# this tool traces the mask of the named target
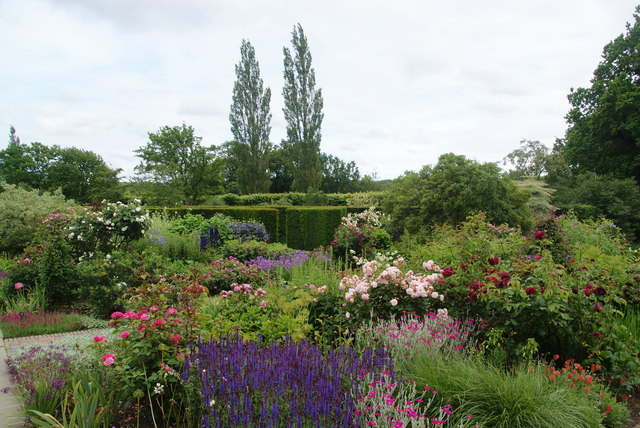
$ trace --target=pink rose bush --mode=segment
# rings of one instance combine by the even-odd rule
[[[402,310],[416,311],[418,313],[428,312],[429,300],[444,301],[444,295],[437,291],[435,287],[443,277],[440,267],[432,261],[424,262],[423,267],[426,273],[417,273],[411,270],[403,271],[404,259],[398,258],[389,266],[380,272],[376,260],[366,262],[362,267],[362,275],[345,276],[340,283],[340,290],[345,292],[344,297],[348,308],[359,315],[368,316],[372,310],[375,317],[386,317]]]

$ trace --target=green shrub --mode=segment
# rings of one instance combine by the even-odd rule
[[[36,190],[25,190],[14,185],[2,184],[0,188],[0,224],[0,252],[6,252],[10,254],[18,254],[31,243],[42,221],[46,216],[57,208],[61,208],[70,204],[66,201],[60,190],[52,193],[40,192]]]
[[[240,261],[244,262],[261,257],[268,259],[276,259],[287,254],[292,251],[285,245],[278,243],[269,243],[258,241],[251,241],[243,242],[239,240],[229,240],[221,247],[223,258],[234,257]]]

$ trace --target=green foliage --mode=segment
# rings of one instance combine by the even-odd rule
[[[396,181],[393,187],[388,191],[382,206],[384,211],[392,216],[394,226],[397,232],[408,231],[412,233],[444,223],[455,225],[459,224],[470,214],[480,211],[485,212],[489,220],[497,224],[506,223],[526,229],[531,226],[531,216],[526,206],[527,193],[519,190],[509,178],[501,177],[499,168],[493,163],[480,164],[461,156],[450,153],[441,156],[434,167],[425,166],[419,174],[409,173]]]
[[[560,207],[564,212],[573,211],[582,220],[595,220],[603,216],[617,225],[630,239],[635,240],[640,239],[640,189],[633,178],[618,179],[586,172],[576,177],[573,186],[560,188],[554,199],[554,203]]]
[[[284,58],[284,84],[283,89],[284,105],[283,110],[287,126],[287,141],[283,142],[284,148],[290,150],[293,155],[293,177],[292,190],[305,193],[319,190],[322,182],[322,175],[320,149],[323,100],[321,89],[315,89],[315,72],[311,65],[312,59],[307,41],[302,27],[299,23],[292,32],[293,57],[289,48],[283,48]]]
[[[527,206],[531,212],[535,217],[546,216],[556,211],[556,207],[551,204],[552,197],[556,190],[548,187],[546,183],[534,178],[525,176],[520,179],[513,180],[515,185],[520,189],[527,192],[531,195],[527,201]]]
[[[154,181],[168,184],[176,190],[182,193],[183,202],[188,204],[199,203],[207,194],[215,194],[216,188],[220,188],[221,181],[220,172],[221,166],[214,156],[214,148],[201,146],[201,138],[195,136],[193,127],[183,124],[182,126],[162,127],[155,133],[148,133],[149,140],[145,146],[135,150],[136,155],[141,159],[141,163],[135,168],[139,174],[151,177]]]
[[[289,247],[296,249],[303,249],[308,250],[322,246],[328,245],[332,241],[333,233],[340,223],[342,217],[346,216],[346,209],[342,207],[292,207],[287,209],[286,214],[286,242]]]
[[[235,155],[237,181],[242,194],[267,191],[270,186],[268,171],[270,145],[269,140],[271,115],[269,106],[271,95],[270,88],[263,89],[263,82],[260,76],[259,64],[255,57],[255,50],[249,41],[243,39],[241,47],[241,60],[235,68],[236,78],[233,89],[233,100],[229,117],[231,125],[231,130],[235,140],[231,146],[233,155]]]
[[[605,415],[607,405],[615,407],[617,419],[611,421],[605,426],[619,426],[628,416],[623,404],[617,403],[605,387],[592,385],[593,392],[586,393],[580,389],[571,389],[568,385],[550,381],[547,376],[545,366],[537,364],[518,366],[507,372],[502,369],[488,364],[483,360],[475,358],[443,358],[437,353],[418,353],[412,360],[401,360],[404,374],[417,382],[418,389],[427,388],[437,392],[437,398],[440,404],[451,404],[460,416],[471,415],[474,423],[480,426],[509,428],[520,427],[540,428],[545,427],[551,428],[559,426],[576,428],[601,426],[609,415]]]
[[[301,288],[295,290],[270,287],[263,296],[259,297],[252,294],[233,293],[230,297],[222,297],[218,296],[211,298],[200,307],[200,313],[203,317],[202,328],[203,339],[231,336],[239,334],[242,339],[255,341],[260,338],[266,343],[283,341],[288,337],[295,341],[305,338],[312,327],[307,323],[308,313],[307,306],[313,298],[312,292]]]
[[[200,272],[203,276],[202,285],[206,286],[211,294],[218,293],[223,290],[228,290],[232,284],[252,284],[255,288],[264,287],[270,283],[269,274],[263,270],[254,265],[246,265],[234,257],[230,256],[228,258],[220,259],[212,262]]]
[[[42,220],[55,209],[67,206],[65,198],[59,190],[52,193],[40,192],[36,190],[26,190],[14,185],[2,184],[0,195],[0,231],[0,252],[6,252],[10,254],[18,254],[33,240]]]
[[[323,174],[320,190],[326,193],[346,193],[358,190],[360,175],[359,171],[354,161],[346,163],[338,157],[329,154],[321,153],[322,174]]]
[[[509,153],[503,160],[503,164],[511,163],[515,169],[508,174],[514,179],[521,179],[525,177],[531,177],[539,181],[542,175],[546,172],[546,160],[550,153],[548,148],[539,141],[521,140],[520,142],[521,148],[515,150]]]
[[[54,191],[60,188],[65,197],[84,203],[103,199],[116,200],[122,196],[118,185],[119,181],[117,176],[120,171],[109,168],[101,157],[93,152],[74,148],[61,148],[57,146],[49,147],[37,142],[23,145],[15,135],[15,129],[11,126],[10,140],[6,149],[0,151],[0,175],[6,183],[16,185],[20,184],[42,191]]]
[[[223,258],[234,257],[243,262],[262,257],[266,259],[276,259],[291,252],[291,251],[285,244],[277,243],[267,243],[265,242],[252,240],[244,242],[237,240],[229,240],[221,247]]]
[[[604,175],[611,175],[620,179],[631,178],[640,179],[640,146],[636,143],[640,138],[640,114],[636,107],[640,99],[640,86],[638,85],[640,57],[638,47],[640,43],[640,6],[637,6],[632,22],[627,24],[626,34],[622,34],[606,45],[603,50],[602,60],[595,70],[590,87],[572,90],[568,97],[572,107],[566,117],[569,127],[566,133],[565,157],[571,167],[580,172],[589,171]]]
[[[623,247],[619,230],[604,223],[583,224],[572,217],[563,217],[556,222],[548,221],[549,230],[539,230],[526,240],[517,229],[488,224],[481,215],[471,218],[456,229],[445,228],[438,230],[423,248],[412,252],[410,247],[404,248],[416,265],[427,254],[446,267],[441,273],[445,278],[440,286],[450,313],[489,320],[495,333],[493,347],[499,344],[504,349],[506,361],[528,353],[532,338],[543,356],[555,354],[601,365],[609,377],[626,379],[624,388],[630,388],[640,380],[634,372],[639,365],[640,343],[629,339],[625,329],[617,325],[619,309],[627,303],[624,299],[634,295],[632,290],[635,265],[634,254]]]

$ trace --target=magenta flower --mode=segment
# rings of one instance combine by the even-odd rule
[[[23,263],[31,263],[31,260],[28,258],[24,258],[23,261]]]
[[[18,283],[15,283],[14,288],[17,290],[19,290],[23,288],[24,286],[24,284],[20,282],[16,282]]]
[[[534,233],[534,238],[537,240],[541,240],[545,239],[545,231],[538,231]]]
[[[169,336],[169,340],[174,341],[176,342],[180,340],[181,338],[179,334],[173,334]]]
[[[96,336],[92,339],[97,343],[102,342],[105,338],[105,336]]]
[[[594,308],[595,312],[599,312],[598,313],[602,312],[602,308],[600,304],[598,303],[600,302],[596,302]]]
[[[149,309],[150,312],[154,312],[159,310],[160,309],[156,306],[151,306]]]
[[[168,315],[176,314],[178,312],[176,308],[171,307],[167,309],[165,313],[168,317]]]
[[[262,307],[266,307],[267,306],[267,302],[263,300],[263,301],[260,302],[260,306]]]
[[[102,356],[102,358],[104,366],[110,366],[113,364],[114,364],[116,356],[113,354],[109,353]]]
[[[130,334],[130,332],[126,331],[125,331],[121,333],[120,336],[122,339],[126,339]]]

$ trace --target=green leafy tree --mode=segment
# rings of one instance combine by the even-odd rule
[[[514,226],[518,225],[528,230],[532,222],[531,215],[526,205],[529,196],[528,192],[520,190],[508,177],[501,176],[499,167],[493,163],[481,164],[450,152],[441,156],[435,166],[426,166],[418,173],[408,173],[396,180],[384,199],[382,205],[384,210],[392,217],[397,233],[403,230],[414,232],[440,224],[458,225],[472,213],[481,211],[485,213],[489,221],[496,224],[506,223]]]
[[[626,234],[628,238],[636,240],[640,238],[640,189],[632,178],[618,179],[593,173],[584,173],[576,177],[573,185],[560,188],[552,201],[564,211],[573,211],[582,220],[590,219],[595,220],[601,217],[605,217],[614,223]]]
[[[314,192],[320,189],[322,178],[322,169],[320,156],[321,126],[323,118],[323,101],[321,89],[315,89],[315,72],[311,65],[312,58],[309,49],[308,43],[300,23],[294,29],[292,33],[293,56],[288,48],[283,48],[284,56],[284,77],[285,83],[283,88],[284,104],[283,110],[287,124],[287,138],[293,150],[294,155],[294,178],[292,190],[302,192]]]
[[[47,188],[51,190],[60,188],[65,197],[84,203],[105,200],[115,201],[122,199],[123,194],[119,184],[118,174],[121,170],[110,169],[100,156],[91,151],[72,148],[59,149],[54,161],[48,166],[47,181]]]
[[[328,154],[322,152],[321,159],[323,176],[321,190],[326,193],[345,193],[354,192],[358,190],[360,179],[360,174],[357,166],[353,161],[346,163],[338,157]]]
[[[597,67],[591,80],[591,87],[572,90],[568,97],[572,107],[566,117],[569,125],[566,135],[564,154],[569,165],[577,172],[591,171],[600,174],[610,174],[618,178],[634,177],[636,181],[640,180],[640,95],[640,5],[634,15],[634,23],[626,25],[626,34],[622,34],[604,47],[603,59]]]
[[[546,173],[546,159],[550,152],[548,148],[538,140],[527,140],[523,139],[520,143],[521,147],[509,153],[503,160],[503,165],[510,164],[515,168],[511,171],[510,175],[513,179],[528,176],[538,179]]]
[[[56,145],[49,147],[37,142],[24,145],[16,135],[15,129],[11,126],[9,144],[5,150],[0,151],[0,174],[5,182],[9,184],[24,185],[28,187],[45,191],[53,191],[60,188],[65,197],[84,203],[105,199],[112,200],[120,199],[122,195],[117,176],[120,170],[111,169],[100,156],[91,151],[74,148],[61,148]]]
[[[215,154],[215,147],[205,147],[201,145],[201,137],[195,137],[193,127],[184,124],[180,126],[164,126],[154,133],[148,133],[149,140],[145,146],[135,150],[136,156],[141,158],[141,163],[135,167],[138,174],[169,186],[182,194],[183,202],[189,204],[201,202],[207,195],[214,194],[221,190],[221,165]]]
[[[260,73],[259,64],[255,57],[255,50],[248,40],[243,40],[241,47],[241,60],[235,68],[237,78],[233,88],[233,100],[229,117],[231,124],[231,130],[236,143],[234,152],[238,159],[237,166],[237,178],[241,193],[245,194],[254,193],[263,193],[268,191],[270,185],[268,167],[268,160],[270,149],[269,137],[271,129],[270,123],[271,119],[270,106],[271,92],[269,88],[264,89]]]
[[[10,137],[8,145],[4,150],[0,151],[0,174],[5,182],[9,184],[22,184],[33,188],[45,190],[47,187],[48,174],[49,166],[53,161],[61,149],[57,146],[49,147],[38,142],[34,142],[30,144],[23,144],[17,136],[15,129],[12,125],[10,131]]]
[[[530,176],[526,176],[512,181],[517,185],[519,189],[526,191],[530,194],[527,204],[533,215],[540,217],[547,216],[551,214],[555,211],[556,207],[552,205],[551,201],[556,190],[549,187],[545,182]]]
[[[292,157],[292,151],[289,144],[283,142],[282,146],[278,147],[272,153],[269,160],[269,169],[271,177],[271,185],[270,189],[271,193],[285,193],[291,191],[294,178],[294,163]]]

